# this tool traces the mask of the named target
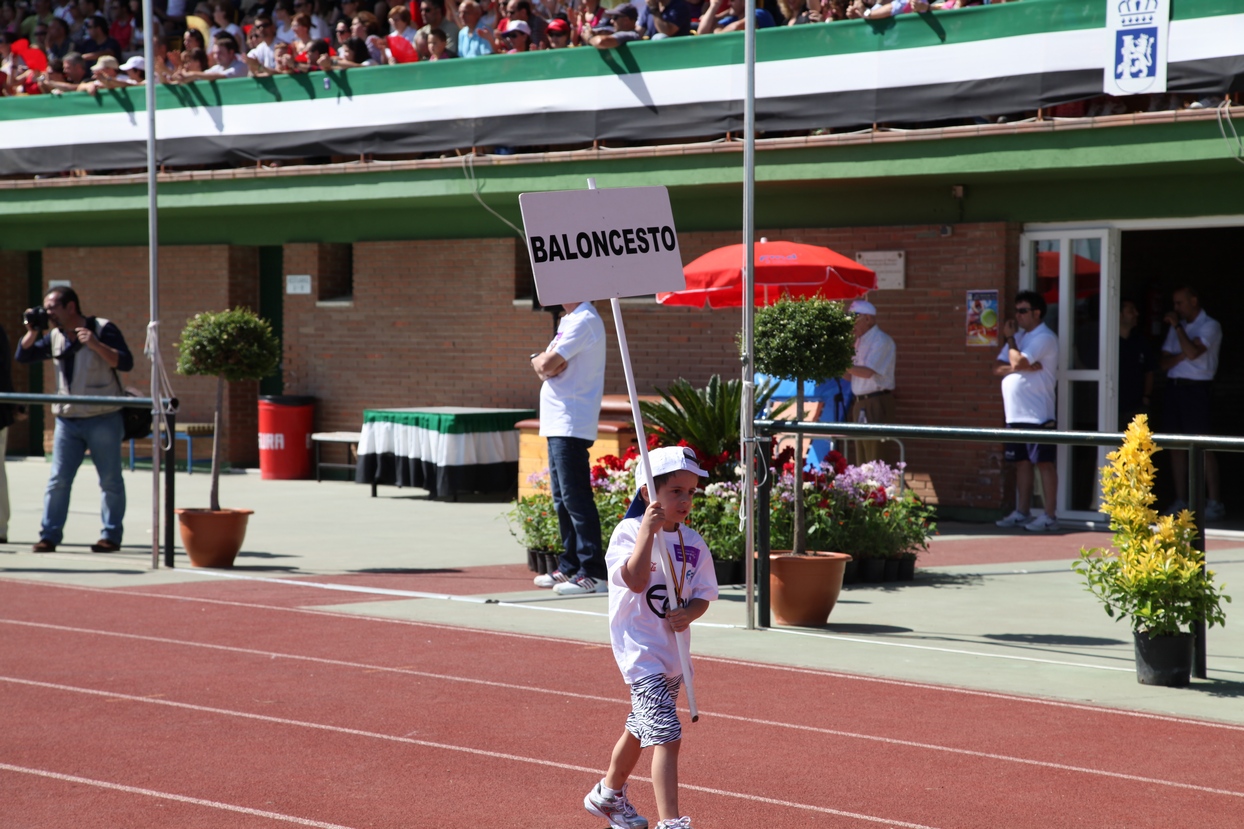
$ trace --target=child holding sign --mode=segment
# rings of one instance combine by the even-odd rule
[[[652,774],[660,821],[656,829],[690,829],[690,818],[678,816],[678,760],[682,730],[675,703],[683,678],[674,632],[686,630],[719,595],[711,556],[702,536],[682,524],[690,512],[699,477],[708,477],[688,447],[660,447],[649,454],[656,495],[653,500],[642,483],[625,517],[613,533],[607,553],[610,632],[615,659],[631,692],[632,710],[613,752],[608,773],[584,799],[588,812],[607,819],[615,829],[647,829],[648,820],[638,815],[626,796],[627,781],[645,747],[654,747]],[[657,556],[666,555],[671,584],[665,584]],[[663,532],[664,544],[656,543],[656,533]],[[637,476],[642,481],[642,469],[637,467]]]

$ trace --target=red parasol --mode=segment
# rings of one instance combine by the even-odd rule
[[[797,296],[818,296],[828,299],[854,299],[876,289],[876,275],[872,270],[828,248],[788,242],[770,242],[762,238],[755,246],[755,305],[770,305],[785,295]],[[716,249],[698,258],[684,268],[687,287],[682,291],[656,294],[659,304],[696,307],[741,307],[743,292],[743,245],[737,244]]]

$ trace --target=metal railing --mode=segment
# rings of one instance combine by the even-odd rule
[[[45,404],[77,403],[91,405],[102,405],[144,409],[155,412],[154,401],[151,397],[114,397],[19,393],[0,393],[0,404],[13,404],[22,403]],[[175,486],[176,441],[170,441],[171,446],[162,452],[164,459],[164,507],[163,512],[165,567],[174,567],[174,529],[175,521],[174,508]],[[166,398],[161,400],[165,412],[163,416],[167,421],[167,433],[171,435],[176,432],[176,412],[179,404],[177,398]],[[153,547],[158,538],[158,527],[153,527]]]
[[[753,423],[760,447],[759,458],[770,458],[770,444],[775,434],[798,434],[854,440],[877,440],[887,438],[915,440],[998,443],[1033,443],[1078,446],[1120,447],[1125,436],[1121,433],[931,426],[892,424],[834,423],[758,420]],[[1153,441],[1164,449],[1188,450],[1189,507],[1195,516],[1196,530],[1193,544],[1200,552],[1205,552],[1204,511],[1204,452],[1209,451],[1244,452],[1244,438],[1191,435],[1154,434]],[[762,627],[770,627],[769,554],[769,510],[757,508],[755,517],[759,573],[758,584],[759,591],[758,624]],[[1206,679],[1206,628],[1203,620],[1194,627],[1194,676]],[[773,476],[765,475],[759,485],[757,504],[768,505]]]

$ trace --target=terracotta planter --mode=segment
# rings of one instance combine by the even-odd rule
[[[826,623],[841,591],[846,564],[852,557],[846,554],[827,552],[815,552],[801,556],[792,555],[787,552],[777,552],[770,555],[770,581],[771,609],[775,621],[786,626],[820,627]]]
[[[193,566],[216,568],[231,568],[243,544],[249,516],[253,514],[252,510],[177,509],[181,539]]]

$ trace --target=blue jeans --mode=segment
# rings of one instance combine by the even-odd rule
[[[598,580],[606,580],[607,572],[602,548],[600,522],[591,487],[589,455],[588,449],[594,442],[572,437],[547,437],[551,493],[558,518],[563,547],[559,560],[559,571],[570,578],[585,575]]]
[[[101,537],[119,545],[122,540],[126,497],[122,475],[121,446],[124,431],[122,415],[120,411],[86,418],[56,418],[53,447],[52,469],[45,493],[43,521],[40,538],[53,544],[61,543],[74,479],[88,448],[97,471],[102,492],[101,505],[102,530]]]

